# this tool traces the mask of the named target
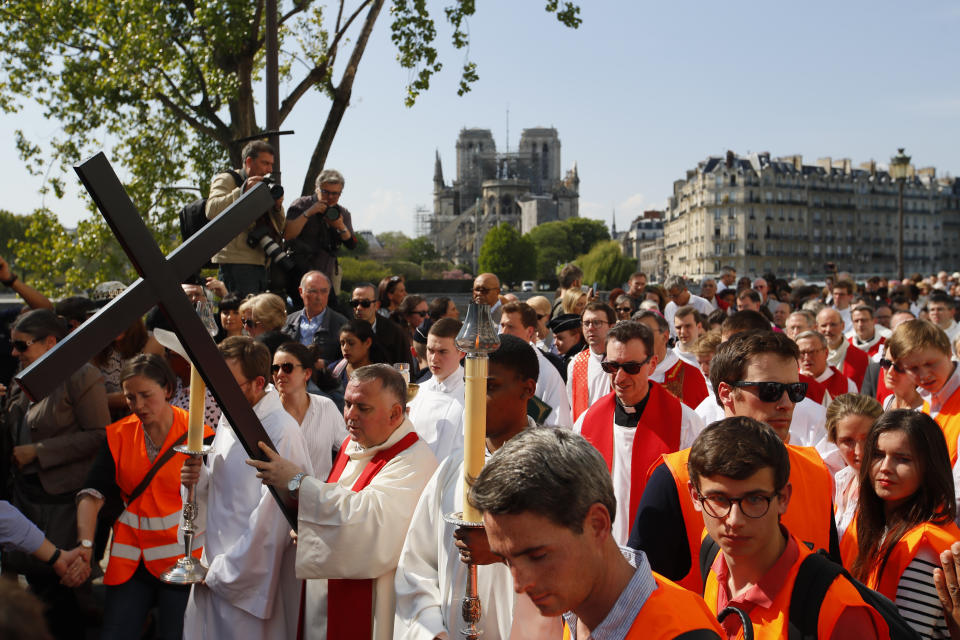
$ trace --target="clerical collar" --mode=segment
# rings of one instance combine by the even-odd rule
[[[618,398],[616,399],[615,406],[614,423],[620,427],[635,428],[638,424],[649,398],[650,390],[648,386],[648,391],[644,398],[638,403],[631,406],[624,406]]]

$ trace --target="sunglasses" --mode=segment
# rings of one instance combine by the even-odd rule
[[[271,365],[271,371],[273,375],[275,375],[282,370],[284,374],[289,375],[293,373],[294,369],[298,367],[302,367],[303,365],[286,362],[288,363],[276,364]]]
[[[32,344],[39,342],[39,339],[35,339],[37,338],[28,341],[16,340],[11,341],[12,347],[17,351],[21,353],[25,352]]]
[[[808,383],[799,382],[795,383],[762,382],[738,381],[732,383],[731,386],[736,387],[757,387],[757,397],[762,401],[770,403],[778,401],[782,396],[785,391],[792,403],[798,403],[806,397]]]
[[[373,301],[365,299],[350,299],[350,305],[355,308],[361,306],[364,308],[369,308],[373,303]]]
[[[414,311],[409,313],[411,314],[409,315],[417,315],[421,317],[422,318],[426,317],[429,313],[426,311]]]
[[[904,369],[899,365],[890,360],[882,357],[879,361],[879,365],[882,369],[887,370],[893,368],[896,372],[901,374],[905,373],[905,369]]]
[[[256,320],[250,319],[245,319],[242,321],[244,326],[248,328],[254,328],[257,324]]]
[[[629,307],[618,307],[617,306],[616,311],[622,313],[631,313],[633,308]]]
[[[650,360],[652,356],[648,356],[643,362],[638,362],[634,361],[619,363],[621,362],[609,361],[605,360],[601,362],[601,367],[603,371],[609,374],[615,374],[619,369],[623,369],[624,372],[629,375],[635,375],[639,373],[642,367],[646,365]]]

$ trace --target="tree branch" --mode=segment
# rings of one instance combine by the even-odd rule
[[[225,134],[217,129],[204,124],[178,105],[168,96],[159,91],[154,91],[154,98],[161,102],[174,116],[187,123],[198,132],[228,147],[231,139],[228,128]]]

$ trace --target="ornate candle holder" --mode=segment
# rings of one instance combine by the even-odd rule
[[[470,302],[464,323],[456,339],[457,348],[466,353],[465,398],[465,415],[463,512],[444,515],[445,521],[458,527],[483,528],[480,515],[467,501],[470,483],[479,473],[483,466],[485,454],[486,386],[488,371],[488,353],[499,348],[500,341],[487,304]],[[481,632],[478,626],[481,616],[481,605],[477,589],[477,565],[467,562],[468,576],[464,597],[461,606],[465,625],[460,634],[468,640],[477,640]]]
[[[198,583],[204,579],[207,569],[201,562],[192,555],[194,534],[197,532],[193,524],[197,514],[197,508],[195,500],[195,485],[188,487],[188,495],[183,507],[183,528],[185,554],[171,567],[160,576],[163,581],[170,584],[187,585]],[[195,458],[200,458],[211,451],[212,447],[205,444],[200,451],[190,450],[187,445],[179,445],[174,448],[177,452],[185,454]]]

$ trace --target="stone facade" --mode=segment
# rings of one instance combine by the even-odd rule
[[[449,186],[445,183],[439,151],[435,162],[433,215],[424,217],[428,222],[425,230],[442,256],[458,263],[472,264],[485,235],[490,228],[504,222],[514,225],[523,234],[539,224],[578,216],[579,182],[576,165],[561,179],[560,157],[561,144],[555,128],[532,128],[522,130],[518,151],[498,154],[491,131],[486,129],[462,129],[456,144],[457,177]]]
[[[716,274],[724,264],[736,268],[739,274],[758,274],[771,271],[788,276],[824,277],[827,261],[859,277],[896,274],[898,215],[898,184],[872,161],[853,168],[849,159],[820,158],[815,165],[804,164],[801,155],[771,159],[769,153],[754,153],[744,157],[728,151],[725,157],[709,157],[674,183],[664,226],[664,247],[668,273],[695,278]],[[960,267],[960,179],[938,179],[933,168],[916,170],[912,167],[904,188],[904,272],[952,271]]]

